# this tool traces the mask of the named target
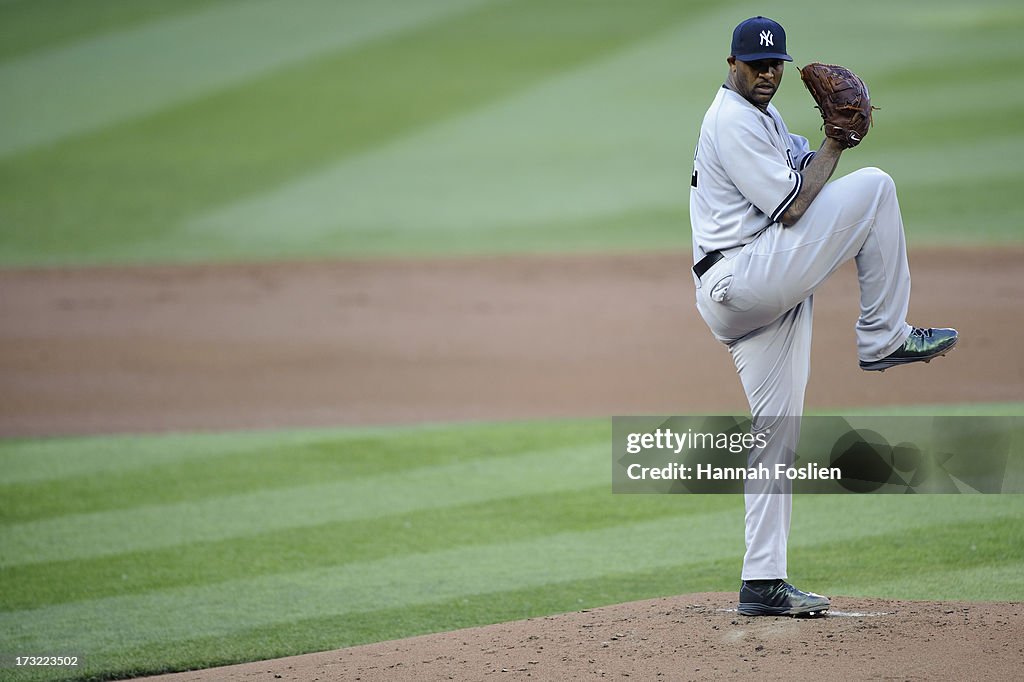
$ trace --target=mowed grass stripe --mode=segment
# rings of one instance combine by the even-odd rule
[[[545,219],[509,224],[508,229],[469,229],[453,218],[453,226],[429,230],[409,229],[359,229],[348,224],[323,236],[332,251],[364,257],[392,257],[396,251],[426,257],[471,256],[496,253],[606,251],[613,249],[625,252],[665,250],[687,251],[691,246],[686,208],[681,206],[654,206],[574,219],[564,217],[555,222]],[[218,243],[225,248],[238,249],[251,259],[266,259],[273,252],[299,258],[310,257],[304,242],[275,237],[273,248],[258,241],[244,243],[238,240],[239,233]],[[177,241],[163,253],[186,259],[197,258],[206,240],[206,236],[190,241]],[[145,251],[156,248],[155,243],[138,247]]]
[[[1024,599],[1024,527],[1019,522],[1021,505],[1019,498],[1003,497],[1004,513],[999,516],[966,521],[947,514],[929,528],[890,532],[877,536],[848,539],[841,543],[806,546],[798,540],[803,536],[803,522],[793,532],[798,542],[791,549],[790,566],[800,568],[801,579],[834,594],[858,594],[899,598],[902,590],[892,587],[892,581],[917,583],[912,598],[953,599]],[[992,571],[996,575],[1015,566],[1019,584],[1013,590],[982,580],[968,592],[962,592],[963,584],[949,577],[955,571]],[[876,528],[884,528],[885,519],[876,519],[872,525]],[[795,516],[802,518],[799,506]],[[909,511],[914,511],[914,505],[907,505]]]
[[[972,139],[971,135],[955,136],[956,141],[945,144],[941,149],[923,144],[915,137],[904,136],[898,139],[890,136],[891,143],[879,143],[875,148],[870,164],[880,167],[890,174],[896,182],[908,240],[915,244],[977,245],[982,242],[1020,241],[1017,226],[1024,217],[1024,209],[1019,202],[1008,200],[1020,184],[1016,180],[1017,160],[1024,151],[1024,135],[1013,131],[1021,126],[1018,120],[984,140]],[[846,159],[839,170],[840,176],[868,164],[854,159]],[[985,206],[985,220],[978,221],[971,208]],[[947,118],[939,122],[925,123],[922,128],[951,125]],[[968,174],[962,172],[966,166],[977,169]],[[970,231],[963,230],[966,223],[973,225]],[[997,111],[993,120],[1001,120]]]
[[[907,235],[913,244],[924,242],[973,247],[984,241],[996,241],[1011,235],[1024,220],[1024,205],[1006,203],[1006,197],[1019,190],[1021,185],[1018,179],[1012,177],[967,179],[962,175],[959,180],[952,179],[930,185],[927,192],[908,196],[901,204],[905,210],[913,211],[916,224],[925,229],[907,230]],[[978,221],[974,206],[989,206],[985,220]],[[1024,153],[1024,146],[1015,156]]]
[[[339,55],[322,56],[145,118],[0,163],[0,260],[9,264],[296,257],[359,253],[391,253],[687,245],[685,189],[696,128],[724,72],[722,46],[742,7],[660,2],[625,8],[621,4],[523,1],[497,3]],[[1013,109],[1022,92],[1020,76],[990,68],[1024,53],[1015,36],[1021,11],[1005,1],[973,4],[971,21],[961,27],[877,2],[870,4],[892,18],[883,26],[864,18],[848,24],[858,41],[836,41],[821,35],[818,22],[792,2],[782,2],[798,63],[817,57],[849,64],[867,77],[881,106],[874,131],[863,147],[845,157],[841,173],[861,165],[882,165],[898,179],[910,238],[936,242],[963,241],[960,214],[951,217],[946,205],[929,212],[934,196],[955,194],[930,175],[970,168],[993,174],[1024,147]],[[973,239],[1020,241],[1014,226],[1021,216],[1012,189],[1000,184],[983,194],[985,210]],[[777,101],[794,131],[820,140],[818,115],[791,69]],[[985,118],[971,121],[992,88],[1011,93]],[[963,12],[954,2],[936,2],[929,9],[948,18]],[[981,137],[996,128],[1004,142],[993,157]],[[928,152],[958,143],[957,158],[933,160]],[[449,129],[428,145],[416,134],[434,125]],[[952,58],[956,66],[940,73],[925,66]]]
[[[210,233],[267,245],[310,242],[354,231],[370,239],[379,231],[422,232],[505,232],[527,226],[599,219],[628,211],[671,208],[682,203],[677,174],[682,161],[693,152],[690,137],[664,135],[687,110],[681,91],[664,85],[678,79],[701,77],[705,67],[677,59],[681,43],[695,50],[714,46],[703,27],[719,18],[697,13],[682,24],[672,24],[639,44],[555,74],[525,90],[458,117],[448,118],[406,137],[291,180],[282,185],[190,218],[183,229],[198,238]]]
[[[972,102],[971,92],[965,92],[963,87],[938,87],[941,93],[956,103],[944,109],[931,110],[924,112],[914,109],[910,103],[905,103],[902,111],[897,111],[895,105],[890,105],[891,117],[882,125],[875,125],[870,139],[873,148],[880,152],[898,151],[902,154],[912,153],[918,149],[927,147],[927,141],[937,139],[948,140],[948,144],[958,146],[973,142],[983,147],[992,144],[993,137],[1004,140],[1015,139],[1019,144],[1024,128],[1019,116],[1014,116],[1024,105],[1024,94],[1015,89],[1008,102],[995,102],[986,107],[986,119],[991,125],[985,136],[973,126],[977,120],[977,111],[968,107]],[[1006,87],[1015,88],[1017,84],[1008,79],[1002,84]],[[981,96],[982,89],[978,88],[977,95]]]
[[[117,670],[135,660],[152,661],[160,670],[209,666],[323,650],[378,641],[669,595],[711,591],[734,591],[738,588],[739,556],[641,571],[611,572],[593,579],[568,581],[461,597],[447,601],[360,613],[302,619],[283,627],[276,625],[249,628],[227,636],[191,638],[174,646],[157,643],[97,656],[93,659]],[[791,575],[796,583],[832,595],[888,596],[885,585],[897,575],[915,583],[916,593],[927,599],[1018,599],[1024,588],[1011,586],[1020,575],[1020,560],[1006,559],[1005,548],[992,530],[1014,526],[1012,517],[999,520],[944,524],[864,538],[854,543],[845,538],[800,547],[791,552]],[[977,548],[970,559],[979,565],[972,567],[949,550],[973,543]],[[898,549],[910,545],[930,547],[928,555],[902,553]],[[836,608],[842,608],[843,597],[835,598]],[[881,546],[889,552],[875,559]],[[944,543],[934,542],[936,534],[946,539]]]
[[[524,93],[361,156],[348,159],[303,178],[190,219],[178,243],[220,235],[258,256],[277,248],[300,255],[307,241],[329,240],[340,252],[385,253],[398,237],[408,249],[426,252],[599,246],[616,247],[688,242],[677,226],[685,221],[684,195],[678,194],[678,160],[687,158],[692,140],[665,133],[687,120],[698,121],[705,105],[664,84],[681,78],[692,92],[709,75],[705,63],[675,60],[680,43],[699,53],[716,49],[710,29],[723,21],[724,12],[695,17],[636,48],[553,78]],[[970,107],[979,86],[973,81],[905,83],[899,71],[886,99],[886,139],[872,146],[876,152],[893,156],[911,168],[904,176],[920,182],[919,159],[906,152],[939,135],[958,139],[972,167],[984,154],[969,147],[990,129],[957,124],[957,106]],[[802,88],[789,88],[793,114],[809,137],[821,123]],[[1008,124],[1001,127],[1011,146],[1020,144],[1019,118],[1008,120],[1015,104],[1011,101],[993,114]],[[993,220],[985,239],[1015,238],[1010,220]],[[953,107],[922,109],[904,87],[924,96],[954,102]],[[931,236],[931,212],[908,228],[911,235]],[[927,172],[959,173],[957,163],[927,164]],[[885,84],[891,61],[877,66],[878,80]],[[934,186],[920,191],[919,201],[927,206]],[[1009,42],[997,49],[1016,55],[1020,48]],[[1008,86],[1020,78],[1002,75],[999,81]],[[986,163],[981,166],[992,175],[1002,172]],[[937,226],[940,241],[947,238],[947,228]],[[847,171],[866,164],[854,158]],[[487,161],[502,158],[500,169]],[[590,117],[580,112],[602,112]],[[976,34],[970,40],[988,40]]]
[[[733,589],[734,585],[723,586],[721,576],[734,574],[737,570],[735,560],[666,570],[607,574],[597,578],[466,596],[449,601],[359,613],[301,619],[283,626],[277,624],[247,628],[225,636],[204,637],[198,634],[186,640],[165,643],[160,642],[90,655],[81,674],[82,680],[101,672],[118,678],[184,670],[191,670],[317,651],[326,651],[348,646],[588,608],[663,594]]]
[[[78,0],[8,0],[0,3],[0,61],[20,55],[91,35],[122,29],[127,26],[173,14],[185,13],[224,0],[134,0],[127,2],[120,0],[92,0],[85,2]]]
[[[0,485],[41,482],[85,476],[132,473],[142,469],[187,463],[193,460],[264,454],[269,450],[283,457],[305,456],[318,451],[337,451],[344,454],[333,466],[344,466],[344,475],[355,475],[425,464],[441,463],[469,457],[483,457],[609,440],[612,428],[607,418],[518,422],[455,424],[430,424],[406,426],[328,428],[240,432],[97,436],[14,440],[0,440]]]
[[[384,558],[397,553],[418,553],[460,546],[490,544],[498,536],[507,541],[560,532],[590,530],[669,516],[680,518],[733,508],[739,514],[741,503],[727,496],[703,498],[662,496],[610,495],[606,483],[584,489],[525,495],[471,504],[419,510],[357,521],[342,521],[262,533],[219,541],[190,543],[184,546],[88,559],[68,560],[0,568],[0,583],[21,586],[19,590],[0,591],[0,610],[27,609],[52,604],[223,581],[226,575],[234,579],[341,565]],[[74,582],[66,579],[68,574],[76,575]]]
[[[415,554],[399,554],[379,560],[214,584],[63,604],[0,614],[0,638],[16,650],[31,650],[57,641],[82,651],[99,652],[156,641],[190,638],[203,631],[209,635],[227,635],[238,629],[260,624],[284,623],[314,615],[355,613],[448,600],[475,594],[568,580],[593,578],[611,572],[642,569],[679,563],[681,554],[694,562],[734,555],[742,536],[740,514],[733,510],[687,518],[684,523],[717,528],[721,534],[680,550],[672,549],[670,539],[680,531],[679,520],[670,518],[575,533],[560,533],[528,539]],[[107,621],[113,613],[119,614],[116,624]]]
[[[288,245],[329,238],[332,242],[353,231],[370,242],[382,232],[436,233],[495,231],[496,235],[534,226],[596,221],[628,212],[678,208],[685,223],[685,194],[679,192],[680,166],[692,152],[693,136],[666,135],[683,121],[692,121],[695,129],[714,91],[710,83],[706,98],[690,97],[666,84],[678,81],[696,84],[708,78],[707,63],[677,60],[681,44],[698,53],[719,49],[721,40],[708,30],[723,21],[720,12],[707,17],[697,16],[633,48],[550,79],[522,93],[359,156],[349,158],[279,187],[190,218],[187,227],[192,234],[213,233],[253,244]],[[886,104],[885,144],[870,143],[876,150],[892,149],[892,141],[936,139],[932,132],[941,127],[944,137],[955,128],[957,144],[968,145],[975,139],[991,140],[991,129],[957,126],[953,113],[977,117],[975,99],[960,94],[963,82],[927,83],[927,95],[952,102],[951,106],[912,112],[901,122],[898,104]],[[1002,84],[1014,92],[991,113],[1009,125],[997,127],[1005,134],[1020,130],[1019,104],[1024,103],[1024,89],[1009,87],[1020,78],[1003,75]],[[788,89],[808,135],[821,124],[802,87]],[[1016,45],[1002,48],[1009,55],[1020,51]],[[915,101],[903,95],[900,100],[912,109]],[[931,128],[921,133],[921,121],[929,121]],[[944,164],[952,172],[958,172],[955,164]]]
[[[0,446],[0,467],[10,466],[0,474],[0,523],[34,520],[63,515],[198,500],[230,494],[316,484],[348,478],[401,472],[430,465],[448,464],[591,444],[599,449],[606,446],[611,433],[607,419],[590,421],[397,428],[385,431],[355,429],[251,434],[205,434],[192,436],[128,437],[100,437],[85,439],[62,439]]]
[[[1000,179],[1012,172],[1013,161],[1000,152],[1020,143],[1021,136],[1012,133],[1004,134],[995,133],[983,141],[960,141],[948,143],[942,151],[911,145],[899,150],[884,148],[878,150],[875,161],[894,177],[902,203],[904,194],[913,197],[920,195],[932,196],[932,188],[957,179],[968,180],[961,171],[961,164],[971,162],[978,154],[991,160],[985,167],[978,169],[978,181],[987,182]],[[917,222],[919,216],[916,210],[912,212],[903,209],[905,220]],[[854,170],[854,165],[843,170]]]
[[[429,3],[407,0],[380,3],[369,0],[306,0],[298,5],[270,0],[254,0],[218,4],[75,42],[0,63],[0,91],[5,92],[5,105],[0,111],[0,158],[159,110],[259,76],[268,71],[327,52],[356,48],[362,44],[448,17],[491,0],[436,0]]]
[[[876,124],[886,122],[886,126],[871,130],[872,137],[892,125],[909,127],[914,123],[906,118],[912,115],[926,119],[942,117],[947,112],[951,114],[978,112],[970,106],[989,98],[993,90],[1007,90],[1006,99],[986,101],[986,110],[1006,108],[1021,100],[1022,95],[1016,88],[1021,78],[999,69],[999,65],[1020,56],[1022,46],[1007,42],[991,44],[987,50],[950,66],[952,70],[943,70],[945,77],[937,81],[920,78],[921,71],[933,63],[934,54],[922,55],[923,62],[909,62],[889,63],[872,78],[874,90],[881,90],[884,94],[884,109],[879,106]],[[965,135],[978,135],[977,130],[960,130]]]
[[[539,81],[642,40],[702,5],[658,0],[624,11],[620,3],[575,1],[557,3],[525,0],[493,4],[357,49],[312,60],[195,101],[0,163],[0,259],[6,262],[91,262],[130,257],[165,261],[175,245],[158,242],[188,216],[280,184],[311,169],[372,148],[417,129],[517,92]],[[206,259],[226,249],[214,238],[191,256]],[[323,254],[322,244],[306,244],[307,254]],[[152,245],[137,251],[136,242]]]
[[[0,526],[0,566],[15,566],[66,559],[82,559],[252,535],[261,532],[309,526],[332,521],[368,519],[383,515],[484,501],[524,494],[579,489],[610,481],[610,464],[605,443],[598,447],[588,446],[415,468],[407,471],[271,490],[263,490],[162,505],[138,506],[120,510],[76,514]]]
[[[938,570],[925,568],[921,574],[893,573],[886,579],[881,579],[868,583],[854,579],[847,587],[845,594],[897,599],[929,600],[937,598],[937,585],[943,586],[944,597],[951,600],[1010,601],[1020,601],[1024,596],[1024,569],[1019,558],[1015,561],[999,562],[983,566]],[[941,528],[935,528],[936,536],[941,534]]]
[[[668,518],[575,533],[560,533],[524,540],[414,554],[401,554],[375,561],[186,588],[157,591],[128,597],[113,597],[0,614],[0,634],[17,650],[53,647],[54,641],[84,651],[99,653],[153,642],[192,638],[204,630],[208,636],[227,635],[240,629],[332,614],[355,613],[452,600],[475,594],[598,577],[608,574],[694,564],[737,557],[742,547],[742,513],[730,510],[676,519]],[[801,510],[833,518],[832,527],[802,528],[793,545],[804,547],[916,529],[927,532],[941,519],[998,522],[1019,518],[1022,504],[1006,496],[905,496],[849,497],[823,496],[804,501]],[[885,517],[886,524],[841,524],[856,513]]]
[[[266,448],[302,448],[323,440],[326,432],[314,434],[296,432],[291,434],[252,432],[243,433],[181,434],[96,436],[49,438],[36,440],[18,439],[0,441],[0,485],[7,486],[37,484],[93,476],[117,476],[152,467],[170,466],[247,452],[257,454]],[[345,440],[366,437],[358,429],[350,432],[337,432],[330,437],[342,448]]]
[[[862,6],[865,12],[849,17],[837,9],[833,17],[843,16],[845,23],[842,37],[819,30],[822,15],[805,11],[806,6],[797,0],[788,0],[778,4],[774,14],[784,26],[789,37],[788,51],[795,59],[794,66],[817,60],[846,65],[865,76],[875,96],[874,81],[885,72],[897,72],[916,82],[945,81],[945,70],[935,71],[936,59],[955,54],[957,63],[951,67],[953,80],[985,78],[981,71],[972,71],[969,64],[973,62],[983,63],[994,54],[1020,47],[1012,38],[1019,34],[1024,16],[1017,0],[979,0],[967,8],[957,0],[933,0],[925,14],[914,3],[894,3],[887,0],[867,0]]]

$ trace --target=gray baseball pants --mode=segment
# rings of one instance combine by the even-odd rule
[[[748,400],[755,431],[768,430],[764,446],[751,449],[747,466],[755,467],[763,463],[772,472],[776,462],[791,463],[799,441],[805,389],[808,381],[812,330],[813,292],[842,264],[852,258],[856,262],[860,291],[860,314],[856,324],[857,353],[862,361],[877,360],[901,347],[912,329],[906,322],[911,284],[902,219],[893,180],[878,168],[865,168],[826,184],[799,221],[787,228],[777,222],[764,229],[750,244],[730,250],[697,281],[697,309],[717,339],[728,345]],[[787,485],[769,491],[763,482],[747,482],[745,493],[745,551],[742,580],[787,578],[787,546],[793,500]]]

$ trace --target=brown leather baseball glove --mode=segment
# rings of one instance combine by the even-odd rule
[[[869,91],[862,79],[845,67],[815,62],[799,69],[802,80],[815,101],[824,121],[823,127],[826,136],[840,142],[844,148],[854,147],[866,136],[872,123],[872,107]]]

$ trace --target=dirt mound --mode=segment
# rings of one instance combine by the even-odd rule
[[[334,651],[152,678],[165,681],[350,680],[370,681],[413,680],[574,680],[585,679],[694,680],[749,678],[789,679],[806,678],[933,680],[938,679],[1017,680],[1024,665],[1024,603],[913,602],[833,596],[833,614],[821,619],[749,618],[736,614],[734,593],[712,593],[672,597],[617,605],[566,614],[372,644]]]

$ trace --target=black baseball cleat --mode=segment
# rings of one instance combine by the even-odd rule
[[[828,598],[814,593],[803,592],[781,579],[769,580],[744,581],[741,588],[738,611],[741,615],[752,616],[779,616],[820,617],[826,615],[831,603]]]
[[[860,369],[868,371],[883,371],[891,367],[922,361],[927,363],[933,358],[942,356],[949,352],[956,344],[958,340],[958,333],[955,329],[943,328],[914,328],[903,346],[884,358],[874,361],[860,361]]]

